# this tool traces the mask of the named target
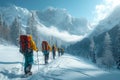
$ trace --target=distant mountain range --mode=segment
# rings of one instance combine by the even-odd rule
[[[118,6],[118,8],[117,6],[111,14],[110,12],[110,15],[103,20],[99,22],[99,23],[96,27],[91,33],[88,37],[84,38],[83,40],[78,42],[74,44],[69,46],[67,49],[67,50],[69,53],[73,53],[73,55],[80,55],[86,57],[90,54],[90,42],[92,38],[94,39],[96,50],[95,50],[97,55],[100,57],[100,55],[101,57],[104,51],[104,40],[106,32],[108,32],[110,36],[112,42],[111,46],[112,44],[112,49],[113,55],[117,57],[118,53],[116,49],[117,48],[117,44],[120,44],[117,42],[116,41],[118,35],[116,34],[120,33],[120,29],[119,31],[120,25],[120,13],[119,15],[120,11],[120,6]]]
[[[36,10],[28,10],[28,9],[15,6],[12,6],[8,7],[0,7],[0,14],[2,14],[5,21],[7,21],[8,24],[11,24],[12,22],[15,18],[15,17],[19,17],[21,22],[21,25],[22,23],[25,27],[26,26],[28,18],[33,14],[31,13],[35,13],[35,17],[38,22],[46,26],[47,27],[53,26],[57,28],[58,30],[63,31],[67,31],[71,34],[80,35],[87,34],[85,33],[89,32],[88,25],[88,21],[86,19],[80,18],[75,18],[70,15],[67,11],[68,10],[63,9],[59,9],[51,7],[48,8],[42,11]]]
[[[0,14],[1,14],[4,21],[9,25],[11,25],[15,18],[18,18],[21,25],[22,25],[22,29],[25,29],[23,28],[28,27],[27,24],[28,20],[32,15],[33,13],[36,21],[36,24],[39,29],[38,29],[40,33],[42,38],[46,38],[44,37],[50,38],[51,36],[57,39],[57,40],[61,40],[62,42],[60,43],[69,41],[72,42],[76,42],[73,40],[67,40],[63,39],[64,37],[62,39],[62,36],[60,37],[55,36],[56,34],[57,33],[53,34],[49,34],[51,35],[45,34],[47,32],[41,32],[43,28],[48,30],[50,27],[51,32],[56,32],[53,30],[56,30],[60,33],[58,34],[62,33],[68,35],[68,38],[70,35],[70,37],[74,36],[73,39],[78,37],[80,38],[80,39],[77,39],[77,41],[81,39],[82,38],[81,37],[89,33],[90,31],[88,27],[88,21],[86,19],[80,18],[75,18],[70,15],[67,11],[68,10],[63,9],[59,9],[51,7],[48,8],[42,11],[36,10],[29,10],[25,8],[23,8],[16,6],[12,5],[14,6],[4,7],[0,7]]]

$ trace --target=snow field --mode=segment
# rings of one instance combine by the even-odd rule
[[[44,57],[42,53],[43,52],[38,52],[38,58],[37,59],[37,54],[35,51],[34,54],[34,63],[32,69],[33,75],[27,78],[21,78],[22,74],[24,74],[23,67],[24,58],[23,57],[21,53],[19,53],[19,48],[14,46],[6,46],[0,45],[0,80],[120,80],[120,71],[105,71],[101,69],[100,69],[94,65],[89,62],[85,61],[84,59],[75,57],[68,54],[66,54],[60,57],[58,57],[58,52],[54,61],[52,58],[52,54],[50,51],[49,60],[49,64],[45,65],[44,64]],[[39,57],[39,69],[38,66],[38,59]]]

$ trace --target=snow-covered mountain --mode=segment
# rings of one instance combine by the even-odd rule
[[[30,11],[25,8],[18,7],[13,5],[14,6],[4,7],[0,7],[0,13],[2,16],[4,21],[5,20],[6,21],[9,26],[17,16],[18,17],[20,21],[23,25],[26,25],[26,23],[29,17],[32,15]]]
[[[63,9],[59,9],[53,8],[51,7],[47,9],[42,11],[36,10],[29,10],[25,8],[23,8],[16,6],[11,6],[7,7],[0,7],[0,14],[1,14],[4,21],[10,26],[16,17],[18,19],[20,24],[22,27],[22,29],[25,29],[25,27],[29,27],[28,25],[28,21],[33,14],[34,14],[34,16],[36,23],[35,21],[35,26],[37,26],[39,34],[38,34],[41,38],[42,39],[47,39],[51,37],[51,36],[57,39],[57,40],[61,40],[61,43],[66,42],[75,42],[80,40],[84,38],[85,36],[89,31],[88,25],[88,21],[85,19],[75,18],[70,15],[67,11],[68,10]],[[24,31],[26,30],[21,30]]]
[[[120,6],[117,6],[106,18],[100,21],[99,22],[97,26],[95,28],[90,35],[91,36],[96,36],[111,29],[115,26],[119,24],[120,24]]]
[[[85,34],[88,32],[89,32],[88,25],[88,21],[86,19],[82,18],[75,18],[70,15],[67,11],[68,10],[63,9],[59,9],[51,7],[49,7],[49,8],[42,11],[36,11],[36,13],[38,16],[40,20],[40,22],[44,24],[49,27],[51,26],[55,26],[61,31],[65,30],[72,34],[75,34],[77,35],[80,34],[78,35]]]
[[[103,20],[99,22],[99,23],[90,35],[86,38],[85,38],[82,40],[74,44],[69,46],[67,51],[69,52],[67,53],[70,53],[74,55],[78,55],[77,56],[79,55],[87,58],[90,57],[91,54],[89,53],[91,53],[90,48],[92,38],[94,41],[95,46],[95,50],[94,50],[98,58],[99,57],[103,56],[105,49],[104,51],[105,46],[104,48],[105,41],[104,43],[106,33],[108,33],[110,36],[111,44],[112,48],[111,50],[116,61],[117,61],[117,58],[119,54],[119,51],[117,50],[117,46],[119,43],[118,41],[117,43],[118,32],[119,34],[120,20],[120,6],[118,6],[113,10],[114,11],[110,13],[109,16],[108,16]]]

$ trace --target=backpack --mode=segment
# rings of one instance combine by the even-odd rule
[[[42,51],[46,51],[50,49],[49,48],[47,41],[42,41]]]
[[[22,53],[26,53],[30,52],[31,48],[31,41],[29,36],[25,35],[20,35],[20,52]]]

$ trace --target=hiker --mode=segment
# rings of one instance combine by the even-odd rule
[[[58,48],[58,55],[60,58],[61,54],[61,50],[62,49]]]
[[[64,49],[62,47],[61,49],[61,55],[65,54],[64,53]]]
[[[48,63],[49,56],[50,46],[47,41],[42,41],[42,51],[44,55],[44,58],[45,64],[49,64]]]
[[[31,68],[32,68],[33,58],[33,50],[37,52],[38,52],[38,50],[34,41],[33,40],[31,35],[20,35],[20,51],[23,55],[25,60],[24,67],[24,71],[25,75],[32,75]]]
[[[56,53],[56,48],[54,44],[52,47],[53,59],[55,59]]]

